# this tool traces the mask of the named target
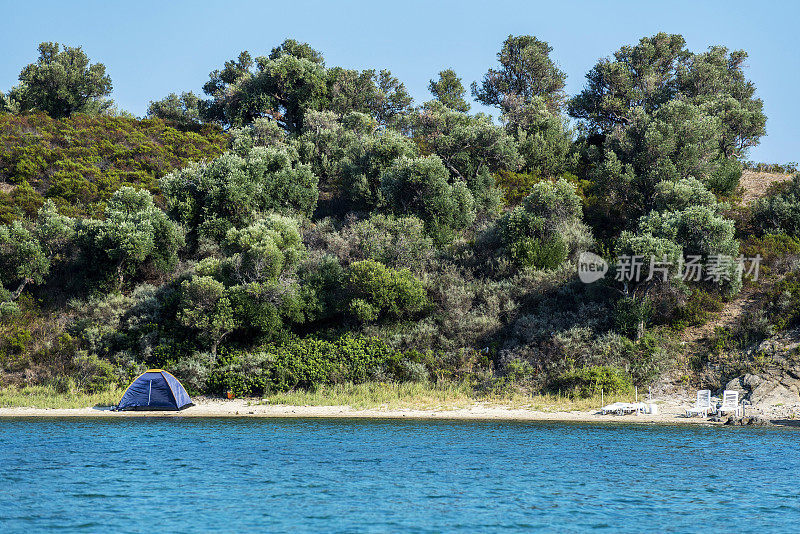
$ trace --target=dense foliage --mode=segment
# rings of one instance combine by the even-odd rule
[[[27,67],[20,86],[41,103],[19,107],[21,88],[3,97],[4,114],[0,115],[0,284],[0,363],[4,383],[68,381],[87,390],[122,381],[148,366],[169,366],[195,392],[253,395],[346,382],[400,380],[465,380],[486,392],[514,386],[579,395],[625,391],[654,380],[677,362],[676,331],[702,322],[744,286],[736,259],[743,250],[769,258],[768,273],[783,276],[795,267],[782,261],[797,252],[800,177],[778,188],[751,208],[735,205],[745,155],[764,133],[762,105],[742,68],[746,53],[714,46],[704,53],[690,53],[680,35],[657,34],[597,62],[582,93],[567,100],[564,74],[558,67],[549,44],[531,36],[509,36],[501,46],[497,62],[471,90],[477,101],[500,110],[500,123],[483,113],[470,114],[464,85],[452,69],[444,69],[428,85],[434,99],[415,107],[403,84],[387,70],[356,70],[327,66],[321,52],[290,38],[261,57],[245,52],[211,72],[202,97],[185,91],[151,103],[146,120],[102,115],[103,80],[101,67],[78,62],[83,83],[97,85],[84,102],[52,107],[53,97],[34,91],[74,49],[44,48],[38,66]],[[769,300],[784,329],[797,323],[795,274],[777,285]],[[591,285],[578,281],[575,263],[589,250],[610,262],[609,276]],[[714,277],[680,278],[681,258],[687,254],[707,261],[727,257]],[[634,280],[619,276],[624,256],[641,258],[644,274],[663,262],[663,276]],[[579,121],[578,129],[570,128],[566,113]]]

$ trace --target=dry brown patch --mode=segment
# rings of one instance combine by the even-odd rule
[[[742,199],[742,204],[748,204],[754,200],[765,195],[771,185],[791,179],[792,174],[768,173],[747,170],[743,171],[740,183],[744,191]]]

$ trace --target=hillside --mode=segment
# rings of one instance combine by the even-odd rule
[[[495,64],[473,88],[474,99],[499,111],[501,121],[470,111],[466,88],[451,68],[430,81],[431,100],[415,105],[402,82],[385,69],[358,71],[327,65],[321,52],[290,38],[260,57],[244,52],[209,74],[202,97],[185,92],[151,104],[148,120],[101,116],[104,100],[48,93],[48,87],[15,87],[0,119],[0,171],[3,224],[0,229],[0,386],[34,385],[64,391],[101,392],[122,385],[148,367],[169,368],[192,393],[252,395],[375,383],[452,385],[477,396],[540,393],[583,397],[631,392],[635,387],[704,385],[716,390],[766,365],[760,344],[787,336],[800,325],[800,177],[782,173],[793,166],[753,164],[744,159],[765,133],[763,106],[744,70],[744,52],[717,47],[693,53],[680,35],[660,33],[623,48],[593,68],[581,93],[567,97],[565,77],[550,56],[550,45],[532,36],[508,36]],[[577,275],[588,257],[601,272],[593,281]],[[28,106],[63,118],[21,112]]]
[[[128,185],[145,188],[154,193],[158,193],[158,179],[174,169],[185,167],[190,162],[216,158],[227,148],[228,140],[219,128],[209,126],[190,131],[178,130],[159,119],[138,120],[133,118],[78,115],[62,119],[52,119],[44,114],[20,115],[0,114],[0,220],[5,223],[21,216],[33,217],[45,199],[53,199],[61,212],[71,216],[100,214],[105,201],[121,186]]]

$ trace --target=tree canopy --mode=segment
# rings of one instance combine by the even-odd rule
[[[104,98],[111,94],[112,86],[111,78],[106,74],[106,67],[101,63],[90,64],[90,60],[81,47],[62,47],[59,43],[45,42],[39,45],[39,57],[36,63],[30,64],[23,68],[19,75],[20,84],[10,90],[6,97],[4,107],[22,112],[42,111],[54,118],[68,117],[74,113],[98,113],[109,109],[113,102]]]

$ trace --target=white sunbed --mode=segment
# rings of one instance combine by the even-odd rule
[[[730,390],[725,390],[723,393],[723,400],[722,404],[718,410],[721,415],[724,412],[733,412],[737,416],[739,416],[741,412],[741,406],[739,405],[738,398],[739,392]]]
[[[646,404],[639,402],[634,403],[616,402],[601,408],[601,413],[604,415],[608,413],[615,413],[618,415],[624,415],[628,413],[635,413],[640,414],[646,410]]]
[[[686,416],[690,417],[694,415],[701,415],[706,416],[710,413],[714,413],[716,409],[712,404],[711,399],[711,390],[699,390],[697,393],[697,399],[694,406],[686,410]]]

